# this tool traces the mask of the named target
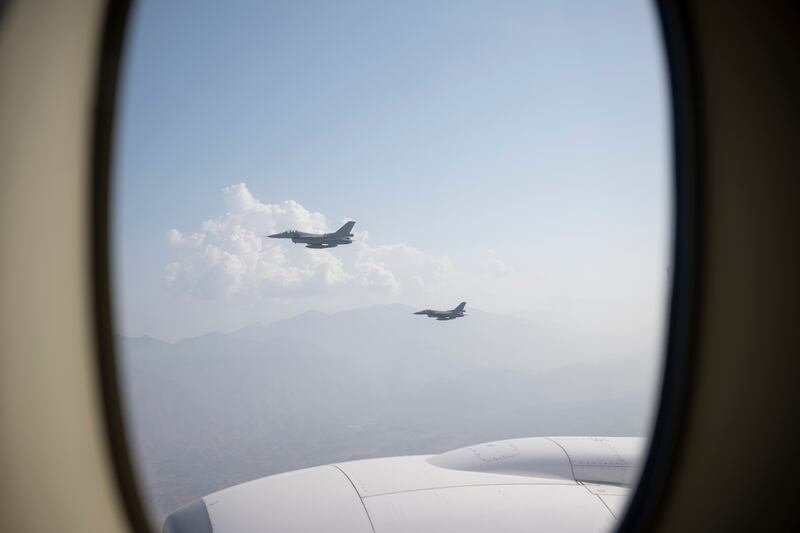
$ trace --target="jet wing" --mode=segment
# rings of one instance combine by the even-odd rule
[[[192,531],[220,533],[290,532],[313,531],[381,533],[408,532],[484,532],[488,531],[527,532],[533,527],[541,531],[608,531],[623,511],[630,485],[636,480],[644,444],[643,439],[610,437],[555,437],[518,439],[480,444],[432,456],[409,456],[361,460],[311,468],[262,478],[214,493],[170,515],[165,524],[164,533],[182,533],[191,524]]]

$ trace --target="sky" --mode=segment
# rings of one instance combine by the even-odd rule
[[[668,90],[661,36],[649,1],[398,2],[164,2],[138,1],[125,51],[115,144],[114,178],[113,261],[118,331],[129,336],[147,335],[170,340],[285,318],[312,309],[331,312],[376,304],[401,303],[421,308],[450,308],[463,301],[481,310],[526,318],[571,335],[628,336],[644,350],[660,341],[670,256],[671,153]],[[320,231],[337,229],[346,220],[357,220],[355,243],[330,250],[311,250],[263,235],[287,229]]]

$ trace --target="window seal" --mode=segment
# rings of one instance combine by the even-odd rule
[[[107,440],[117,484],[119,499],[124,507],[129,524],[133,531],[146,533],[152,531],[133,467],[122,406],[117,357],[114,340],[114,321],[111,289],[110,218],[114,132],[120,70],[133,0],[112,0],[107,3],[102,19],[103,25],[96,63],[94,98],[90,189],[91,212],[89,222],[91,263],[89,284],[92,288],[95,351]]]
[[[698,289],[702,283],[701,272],[703,184],[702,135],[699,113],[701,88],[694,51],[696,49],[686,5],[681,1],[655,0],[655,11],[660,23],[669,77],[672,121],[673,165],[673,190],[672,281],[669,305],[661,390],[650,440],[650,446],[639,481],[628,503],[628,508],[619,525],[617,532],[651,531],[657,527],[665,507],[665,500],[673,480],[674,465],[680,461],[691,398],[691,385],[698,346],[695,318],[701,305]]]

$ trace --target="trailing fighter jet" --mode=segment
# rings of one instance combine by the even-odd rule
[[[464,310],[467,302],[461,302],[457,307],[451,310],[441,311],[427,309],[413,313],[416,315],[425,315],[432,318],[436,318],[438,320],[450,320],[465,316]]]
[[[271,238],[289,238],[295,243],[305,243],[307,248],[321,249],[335,247],[339,245],[350,244],[354,235],[351,232],[356,221],[348,221],[340,228],[336,232],[321,234],[307,233],[294,230],[286,231],[267,236]]]

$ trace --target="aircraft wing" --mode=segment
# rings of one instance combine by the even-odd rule
[[[636,480],[644,446],[644,439],[617,437],[540,437],[501,441],[471,446],[432,456],[408,456],[361,460],[316,467],[266,477],[216,492],[173,513],[165,522],[164,533],[195,531],[199,533],[251,533],[269,531],[292,532],[318,531],[364,533],[435,532],[538,531],[608,531],[624,510],[629,488]]]

